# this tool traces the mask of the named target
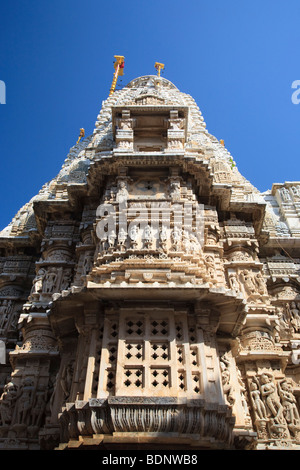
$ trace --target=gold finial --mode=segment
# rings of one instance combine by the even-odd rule
[[[158,77],[160,77],[160,73],[162,69],[163,71],[164,67],[164,64],[156,62],[155,65],[154,65],[158,73]]]
[[[124,60],[124,56],[120,56],[116,55],[114,56],[116,60],[114,64],[114,68],[115,70],[111,87],[109,95],[111,96],[114,92],[117,82],[118,77],[124,74],[124,66],[125,62]]]
[[[220,143],[223,147],[224,145],[225,147],[225,143],[223,139],[222,140],[221,138]]]
[[[79,137],[76,143],[80,143],[79,142],[81,139],[82,138],[85,136],[85,130],[82,128],[81,127]]]

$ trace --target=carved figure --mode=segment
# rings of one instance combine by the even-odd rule
[[[272,381],[272,376],[266,373],[262,373],[260,381],[261,385],[261,393],[268,410],[270,411],[273,420],[275,424],[280,424],[284,423],[283,412],[283,407],[281,404],[278,396],[276,390],[274,383]]]
[[[186,253],[189,253],[190,251],[191,246],[190,239],[189,231],[185,230],[183,232],[183,238],[182,242],[183,248]]]
[[[138,229],[137,225],[133,225],[130,230],[130,232],[131,246],[136,247],[137,245],[137,241],[139,233],[139,227]]]
[[[160,247],[164,250],[168,249],[167,248],[167,246],[168,234],[167,229],[165,225],[163,225],[160,231]]]
[[[229,276],[229,284],[231,289],[236,293],[240,292],[240,285],[238,281],[235,273],[230,273]]]
[[[205,262],[207,273],[210,279],[214,279],[215,275],[215,266],[214,257],[210,255],[205,257]]]
[[[117,236],[114,230],[111,230],[109,233],[108,237],[108,241],[109,249],[112,250],[114,248],[115,244],[115,243]]]
[[[178,181],[172,181],[170,184],[170,195],[173,201],[177,201],[180,200],[180,182]]]
[[[125,181],[121,180],[118,184],[118,191],[116,197],[116,201],[119,203],[126,202],[128,198],[128,194],[127,185]]]
[[[46,273],[45,269],[40,269],[37,274],[33,282],[33,286],[31,292],[31,294],[38,294],[41,292],[42,292],[44,277],[45,279],[45,273]]]
[[[252,381],[250,385],[250,394],[252,401],[255,414],[256,417],[260,419],[267,419],[267,413],[266,408],[261,398],[261,394],[255,381]]]
[[[14,408],[17,397],[17,386],[11,381],[5,385],[4,388],[0,401],[0,416],[1,424],[2,426],[10,424],[12,419],[13,413]]]
[[[279,393],[284,410],[284,415],[289,427],[296,427],[300,429],[300,417],[298,412],[296,399],[292,391],[292,387],[290,383],[285,379],[284,379],[278,383]]]
[[[152,228],[148,225],[147,225],[144,230],[144,243],[146,248],[150,248],[152,244],[153,240]]]
[[[266,288],[265,281],[261,273],[260,272],[256,274],[255,279],[257,287],[258,292],[262,295],[263,295],[267,294],[267,290]]]
[[[175,226],[172,232],[172,237],[173,249],[174,247],[175,251],[179,251],[181,247],[181,243],[182,235],[181,230],[178,228],[180,227]]]
[[[31,425],[40,427],[43,417],[46,405],[47,395],[47,388],[44,386],[39,386],[36,392],[35,398],[34,405],[32,408],[31,415],[32,418]]]
[[[63,290],[67,289],[70,285],[72,277],[71,269],[70,271],[69,269],[64,271],[61,283],[61,290]]]
[[[21,424],[28,425],[30,420],[30,413],[33,405],[34,395],[35,388],[33,379],[29,377],[26,377],[18,391],[16,405],[13,420],[13,424]]]
[[[45,278],[44,287],[44,292],[46,293],[50,293],[54,292],[56,285],[57,278],[57,274],[54,268],[52,270],[48,271]]]
[[[252,273],[248,270],[243,270],[245,271],[242,271],[241,275],[244,285],[246,292],[250,295],[256,294],[257,290],[254,282]]]
[[[283,188],[282,187],[281,192],[282,198],[284,202],[290,202],[291,200],[290,194],[288,190],[289,189]]]
[[[118,246],[121,250],[125,247],[125,243],[127,239],[127,233],[123,227],[121,227],[118,234]]]
[[[230,365],[230,361],[227,355],[227,353],[225,353],[220,359],[221,375],[222,381],[222,385],[225,396],[228,403],[232,407],[235,402],[234,394],[233,392],[233,388],[230,382],[230,371],[229,369]]]
[[[290,310],[291,316],[291,324],[295,331],[296,332],[298,332],[300,329],[300,318],[299,311],[297,307],[295,302],[293,302],[292,301]]]
[[[66,401],[68,398],[70,394],[73,376],[74,370],[74,361],[70,360],[65,366],[63,370],[60,382],[64,393],[64,400]]]

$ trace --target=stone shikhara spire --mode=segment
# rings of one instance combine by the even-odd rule
[[[144,76],[136,79],[104,100],[92,135],[79,141],[70,151],[58,175],[22,208],[0,235],[1,252],[0,303],[1,346],[5,345],[7,356],[1,365],[0,449],[101,448],[139,445],[197,449],[218,448],[230,449],[299,448],[300,301],[299,272],[300,246],[300,181],[273,185],[272,190],[262,194],[242,176],[225,146],[208,133],[202,114],[192,97],[179,91],[170,81],[158,76]]]

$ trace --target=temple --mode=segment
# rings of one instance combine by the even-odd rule
[[[134,79],[121,90],[115,90],[103,103],[92,135],[79,139],[67,156],[58,175],[48,183],[18,212],[9,225],[0,232],[0,350],[3,354],[0,366],[0,449],[57,450],[98,449],[230,449],[235,450],[300,449],[300,219],[300,182],[277,183],[263,194],[242,176],[226,147],[207,131],[203,117],[194,99],[161,76],[149,75]]]

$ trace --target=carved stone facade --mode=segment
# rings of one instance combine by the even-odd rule
[[[20,211],[0,234],[0,338],[7,357],[0,366],[0,449],[138,449],[158,446],[163,449],[300,449],[300,182],[274,183],[272,190],[261,193],[242,177],[225,147],[207,132],[201,112],[192,97],[179,91],[170,81],[154,75],[135,79],[105,101],[96,122],[93,135],[81,141],[72,148],[59,173]]]

